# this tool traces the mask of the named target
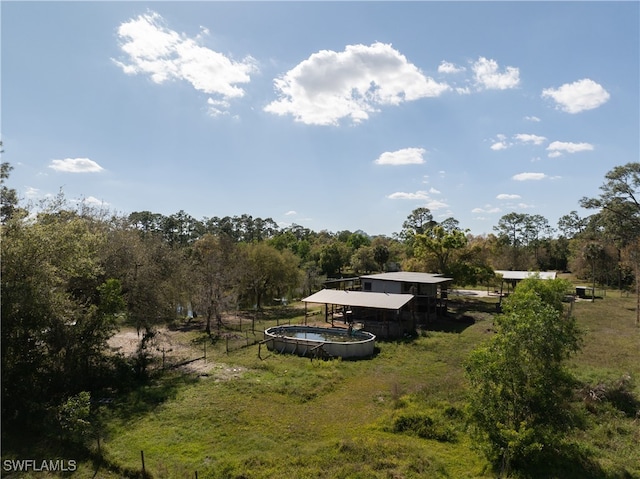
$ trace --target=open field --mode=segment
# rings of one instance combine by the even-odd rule
[[[72,478],[108,478],[140,476],[142,450],[147,474],[160,478],[257,478],[486,478],[495,477],[484,457],[472,445],[465,422],[465,382],[462,364],[470,351],[493,333],[492,316],[497,298],[462,295],[451,298],[455,318],[433,324],[414,338],[401,341],[379,342],[375,358],[357,361],[318,361],[266,352],[258,359],[258,345],[233,348],[228,354],[225,340],[208,345],[207,357],[176,369],[125,397],[118,397],[108,408],[100,446],[103,460],[82,461]],[[609,291],[605,299],[574,304],[574,311],[585,334],[582,352],[570,362],[570,369],[578,380],[575,406],[582,420],[569,437],[570,447],[558,453],[558,462],[544,471],[531,471],[529,477],[562,478],[640,478],[640,417],[637,412],[640,395],[640,329],[635,326],[635,298]],[[183,331],[166,332],[164,349],[188,359],[202,357],[204,334],[192,326]],[[588,393],[617,388],[622,380],[634,395],[622,395],[619,401],[608,401]],[[232,336],[241,343],[250,332]],[[287,319],[295,324],[302,321],[301,315]],[[274,318],[256,326],[276,324]]]

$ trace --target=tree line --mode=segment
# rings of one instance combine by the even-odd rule
[[[183,210],[168,216],[148,211],[119,215],[67,201],[62,193],[35,208],[21,204],[15,190],[6,185],[12,166],[2,162],[0,181],[0,210],[2,261],[2,418],[17,424],[37,424],[79,391],[95,391],[144,379],[148,360],[147,348],[158,326],[186,316],[189,311],[203,319],[207,333],[214,336],[227,311],[242,309],[258,310],[283,299],[295,299],[319,289],[326,278],[400,269],[443,273],[452,277],[458,285],[491,284],[494,269],[569,269],[582,278],[629,288],[638,276],[640,208],[636,200],[640,186],[640,163],[633,163],[615,168],[606,176],[600,196],[581,199],[581,205],[596,212],[582,219],[574,210],[561,218],[555,230],[543,216],[512,212],[501,217],[492,234],[473,236],[452,217],[438,222],[427,208],[415,208],[393,236],[371,236],[362,231],[316,232],[299,225],[279,226],[275,221],[246,215],[195,219]],[[136,327],[140,338],[139,353],[130,361],[107,354],[107,340],[124,324]]]

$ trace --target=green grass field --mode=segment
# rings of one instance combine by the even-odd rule
[[[155,478],[233,478],[486,478],[497,477],[479,451],[472,445],[465,420],[466,389],[462,363],[473,348],[492,334],[492,313],[496,299],[454,299],[458,314],[474,318],[474,322],[440,322],[411,340],[379,343],[375,358],[356,361],[320,361],[269,353],[258,359],[258,345],[236,349],[227,354],[223,342],[210,347],[207,361],[221,362],[236,373],[227,377],[191,377],[173,372],[112,405],[101,444],[103,462],[82,461],[73,478],[95,478],[135,477],[140,474],[143,450],[147,474]],[[566,449],[558,453],[558,461],[544,470],[528,470],[528,477],[561,478],[640,478],[640,328],[635,327],[635,297],[621,297],[620,292],[609,292],[603,300],[576,303],[573,310],[585,334],[583,349],[568,365],[578,381],[575,404],[581,422],[569,436]],[[610,393],[592,401],[585,400],[591,390]],[[185,341],[192,342],[201,332],[185,333]]]

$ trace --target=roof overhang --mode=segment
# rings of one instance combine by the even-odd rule
[[[409,294],[385,293],[323,289],[301,300],[306,303],[331,304],[343,306],[364,307],[379,309],[399,310],[413,299],[413,295]]]
[[[359,278],[364,279],[388,281],[410,283],[433,284],[439,284],[453,281],[453,278],[448,278],[444,277],[440,274],[413,272],[390,272],[386,273],[382,273],[370,275],[364,275]]]

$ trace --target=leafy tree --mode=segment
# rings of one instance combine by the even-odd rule
[[[607,211],[614,217],[619,228],[627,229],[627,235],[634,237],[640,236],[640,163],[635,162],[614,168],[605,175],[606,182],[600,188],[602,193],[596,198],[583,197],[580,202],[581,206],[588,209],[595,209]],[[609,227],[614,226],[612,221]]]
[[[91,405],[91,396],[89,391],[83,391],[70,397],[58,407],[58,420],[65,438],[69,441],[78,445],[82,445],[85,442],[92,431],[92,425],[90,421]]]
[[[575,210],[570,212],[570,213],[559,218],[558,223],[558,228],[564,237],[570,239],[583,232],[586,228],[588,224],[588,219],[580,217]]]
[[[153,213],[149,211],[132,212],[128,217],[129,224],[134,228],[140,231],[144,234],[161,233],[164,221],[165,221],[163,215],[157,213]]]
[[[373,258],[376,263],[379,267],[380,271],[385,271],[385,265],[389,259],[391,254],[389,248],[386,244],[381,243],[377,243],[373,248]]]
[[[362,246],[353,253],[351,257],[350,263],[353,270],[356,274],[361,273],[368,273],[375,270],[379,263],[376,262],[375,257],[375,249],[371,246]]]
[[[306,261],[301,265],[302,273],[302,290],[304,294],[311,294],[321,288],[323,278],[315,261]]]
[[[563,314],[562,298],[571,284],[563,280],[543,280],[532,278],[521,282],[504,304],[504,313],[496,318],[497,332],[489,342],[472,351],[464,367],[471,386],[469,409],[476,439],[492,463],[504,473],[540,459],[542,452],[558,443],[565,429],[571,423],[569,403],[572,380],[563,362],[580,349],[580,334],[574,319]]]
[[[37,422],[48,401],[55,403],[66,394],[84,386],[93,386],[100,375],[106,341],[116,329],[116,317],[122,305],[118,281],[103,281],[104,271],[98,259],[98,251],[105,245],[105,234],[90,221],[69,210],[60,210],[56,207],[45,211],[29,222],[13,216],[2,228],[2,261],[1,265],[2,299],[1,306],[2,328],[0,332],[2,341],[2,400],[3,418]]]
[[[640,163],[632,162],[614,168],[605,175],[605,182],[600,188],[601,192],[599,197],[583,197],[580,202],[581,206],[588,209],[599,209],[599,219],[604,230],[604,235],[618,247],[618,262],[621,263],[623,248],[635,248],[640,237]],[[640,257],[633,254],[626,257],[633,261]],[[631,268],[635,271],[639,270],[639,265],[631,263]],[[622,271],[619,269],[619,283],[622,287]],[[640,310],[635,321],[640,325]],[[637,288],[638,301],[640,305],[640,288]]]
[[[274,236],[268,240],[269,244],[273,246],[280,251],[288,249],[300,257],[302,261],[308,260],[311,252],[311,242],[307,239],[309,235],[300,235],[295,233],[293,228],[287,228]]]
[[[465,233],[459,229],[454,228],[448,229],[440,225],[436,225],[424,233],[415,235],[415,243],[416,255],[423,258],[431,256],[436,260],[436,268],[438,273],[447,273],[452,255],[454,251],[459,250],[467,245],[467,239]]]
[[[225,235],[237,242],[245,242],[262,241],[272,238],[277,235],[280,231],[276,222],[270,218],[263,219],[258,217],[254,219],[251,215],[243,214],[244,215],[231,217],[227,216],[222,218],[216,217],[208,218],[204,218],[201,223],[203,227],[203,231],[211,234],[215,236]]]
[[[522,269],[522,262],[520,259],[520,253],[526,241],[526,225],[525,223],[526,215],[520,213],[512,212],[501,217],[497,226],[493,228],[498,234],[498,238],[501,243],[509,247],[511,254],[511,260],[510,269]]]
[[[203,224],[182,210],[167,217],[163,217],[161,225],[162,231],[165,241],[172,247],[183,247],[192,243],[203,234],[204,228]]]
[[[351,250],[353,252],[364,246],[368,246],[372,243],[369,237],[361,233],[353,233],[346,239],[346,244]]]
[[[505,215],[500,218],[498,225],[493,228],[497,233],[500,243],[508,248],[511,259],[509,266],[510,269],[528,269],[529,266],[535,264],[539,269],[539,247],[541,243],[541,239],[550,236],[552,231],[548,223],[547,219],[540,215],[532,215],[521,213],[512,212]],[[533,258],[529,255],[533,252]]]
[[[146,377],[148,366],[151,360],[149,350],[159,325],[175,320],[178,313],[178,307],[187,305],[194,295],[194,282],[189,280],[188,269],[192,264],[184,254],[190,249],[176,245],[172,247],[164,240],[161,232],[151,234],[132,228],[126,221],[120,227],[109,229],[107,233],[107,239],[99,254],[99,259],[106,276],[119,279],[122,286],[122,293],[126,303],[126,321],[137,328],[139,340],[138,349],[134,357],[134,369],[140,378]]]
[[[280,298],[283,293],[295,288],[300,284],[299,259],[293,253],[287,250],[281,252],[264,242],[243,245],[244,256],[242,265],[244,272],[243,282],[246,290],[250,293],[255,302],[256,308],[261,309],[264,297],[269,294],[277,294]]]
[[[332,241],[322,247],[319,257],[319,267],[323,273],[329,276],[340,274],[343,268],[349,261],[349,251],[347,247],[344,243],[337,241]]]
[[[540,247],[544,240],[548,239],[551,235],[553,231],[547,219],[541,215],[536,214],[534,215],[525,215],[525,224],[526,244],[533,251],[536,265],[541,270],[540,251]]]
[[[235,302],[235,292],[240,276],[237,247],[228,236],[215,236],[208,234],[198,240],[194,245],[193,259],[194,263],[193,278],[196,288],[196,307],[205,312],[206,322],[205,332],[211,336],[211,320],[215,317],[219,329],[222,318],[221,313]]]
[[[7,180],[13,168],[7,161],[0,164],[0,224],[5,224],[12,215],[18,204],[18,199],[16,190],[12,188],[8,188],[5,184],[5,180]],[[3,144],[0,141],[0,151]]]
[[[436,224],[429,208],[423,207],[415,208],[403,223],[400,238],[405,241],[410,241],[414,235],[423,233],[428,229],[432,227]]]

